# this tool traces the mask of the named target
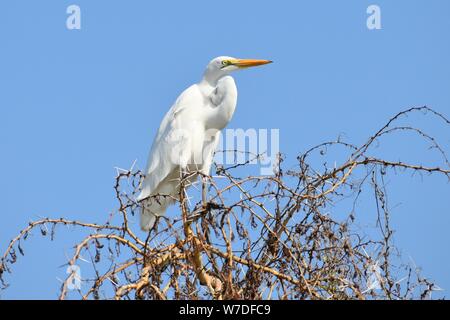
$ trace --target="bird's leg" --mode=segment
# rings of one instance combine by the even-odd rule
[[[202,198],[203,208],[205,208],[206,210],[207,204],[207,186],[208,178],[206,176],[202,176]]]

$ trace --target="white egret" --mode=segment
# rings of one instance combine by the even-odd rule
[[[147,231],[152,228],[157,217],[164,215],[167,207],[175,201],[179,194],[180,172],[196,170],[209,175],[214,152],[219,141],[219,134],[232,118],[237,102],[237,90],[234,80],[229,74],[233,71],[245,68],[267,64],[273,62],[269,60],[241,59],[223,56],[214,59],[209,63],[200,82],[191,86],[180,95],[163,119],[150,151],[141,192],[136,200],[141,204],[140,224],[142,230]]]

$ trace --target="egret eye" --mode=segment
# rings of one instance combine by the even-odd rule
[[[222,66],[221,69],[223,69],[233,64],[231,62],[230,60],[224,60],[221,62]]]

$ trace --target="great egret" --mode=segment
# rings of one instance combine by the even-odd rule
[[[267,64],[273,62],[269,60],[239,59],[223,56],[213,59],[208,65],[201,81],[191,86],[180,95],[163,119],[150,151],[141,192],[136,200],[141,204],[140,224],[142,230],[147,231],[152,228],[157,217],[164,215],[167,208],[179,195],[180,172],[199,171],[209,176],[213,155],[219,141],[219,134],[232,118],[237,102],[237,90],[234,80],[229,74],[236,70]]]

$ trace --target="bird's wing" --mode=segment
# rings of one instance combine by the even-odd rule
[[[188,108],[200,103],[203,98],[196,84],[187,89],[181,94],[162,120],[159,130],[154,140],[148,157],[147,166],[145,172],[146,176],[143,181],[142,190],[137,199],[138,202],[150,196],[157,189],[159,184],[172,172],[179,169],[179,165],[187,161],[191,154],[189,142],[195,121],[190,122]]]

